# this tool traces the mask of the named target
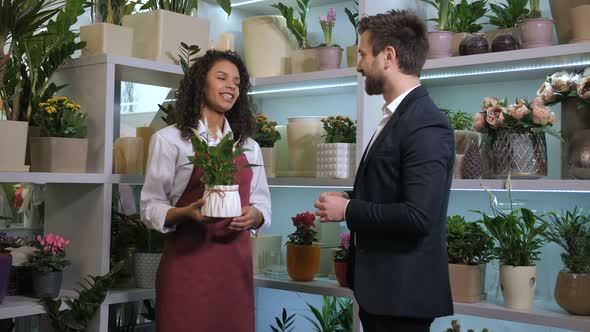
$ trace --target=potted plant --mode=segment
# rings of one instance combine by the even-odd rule
[[[292,51],[291,60],[291,72],[294,73],[311,72],[319,70],[319,61],[317,51],[317,49],[311,48],[308,37],[308,33],[306,23],[306,18],[309,8],[310,0],[297,0],[299,18],[294,18],[294,9],[280,2],[272,5],[272,7],[278,9],[286,21],[287,28],[296,39],[299,49]]]
[[[433,21],[437,23],[436,30],[434,31],[428,32],[429,50],[427,58],[432,59],[443,58],[452,56],[453,38],[454,33],[450,31],[450,27],[449,25],[452,12],[454,8],[452,0],[421,0],[434,7],[437,11],[437,18],[432,18],[428,21]]]
[[[319,67],[320,70],[330,70],[337,69],[340,67],[343,49],[339,45],[332,42],[332,31],[335,25],[336,17],[336,13],[334,9],[330,8],[326,16],[321,16],[319,20],[325,39],[325,43],[318,45]]]
[[[161,258],[164,246],[164,234],[145,226],[140,220],[138,214],[131,217],[134,221],[136,226],[136,230],[135,251],[133,255],[133,267],[135,283],[138,288],[145,288],[154,289],[155,287],[156,275]]]
[[[276,130],[277,122],[269,120],[265,114],[259,114],[256,118],[257,130],[254,136],[255,141],[259,144],[261,148],[265,171],[267,177],[272,178],[276,177],[276,156],[275,143],[282,138],[281,137],[280,133]]]
[[[554,295],[557,303],[565,310],[571,314],[578,315],[590,315],[590,299],[587,295],[590,291],[590,214],[585,210],[576,208],[572,211],[568,211],[560,213],[552,212],[547,213],[548,221],[546,221],[547,228],[544,235],[547,240],[560,246],[564,251],[561,256],[565,269],[559,272],[556,283]]]
[[[450,22],[449,27],[450,31],[454,32],[453,41],[453,56],[459,55],[459,46],[465,39],[472,36],[482,30],[482,24],[477,23],[487,12],[486,8],[487,0],[477,0],[470,3],[465,0],[461,0],[459,3],[455,4],[450,16]]]
[[[345,116],[331,116],[326,118],[321,119],[326,135],[321,136],[325,138],[325,143],[319,143],[317,146],[317,177],[348,178],[354,177],[356,166],[356,122]]]
[[[351,9],[345,8],[344,10],[350,22],[354,28],[355,37],[355,41],[354,45],[346,47],[346,51],[347,67],[357,67],[358,61],[358,31],[357,33],[359,19],[358,0],[353,0],[354,6],[351,11]]]
[[[101,23],[86,25],[80,27],[80,40],[85,42],[86,44],[82,51],[82,56],[90,56],[100,54],[109,54],[125,56],[132,56],[133,36],[133,29],[122,26],[122,21],[124,16],[131,15],[136,5],[140,4],[140,1],[118,0],[108,0],[105,2],[101,2],[97,10],[101,18]]]
[[[312,281],[318,272],[320,267],[320,246],[312,242],[317,241],[317,233],[314,228],[316,218],[314,214],[307,212],[297,214],[296,216],[291,218],[296,230],[292,233],[288,235],[288,240],[286,244],[287,248],[287,271],[290,277],[296,281]]]
[[[345,298],[344,299],[333,297],[323,296],[322,306],[320,310],[308,303],[307,304],[314,318],[303,315],[305,319],[309,321],[313,326],[313,331],[318,332],[331,332],[335,331],[352,332],[353,320],[353,304],[351,299]]]
[[[474,117],[474,130],[485,133],[484,145],[488,143],[491,147],[493,162],[493,175],[498,178],[506,178],[510,173],[512,177],[527,178],[539,178],[547,175],[547,150],[545,138],[546,133],[560,139],[559,133],[551,128],[556,121],[556,115],[538,99],[530,103],[525,99],[517,99],[515,104],[507,105],[506,99],[501,99],[485,97],[482,104],[483,111],[478,113]]]
[[[32,268],[33,272],[33,290],[36,297],[41,298],[47,297],[54,298],[58,296],[60,291],[63,277],[63,270],[71,263],[66,258],[66,254],[65,247],[71,242],[55,234],[49,233],[42,236],[38,235],[33,245],[37,250],[30,258],[29,264]]]
[[[349,249],[350,241],[350,233],[342,233],[341,236],[341,240],[340,247],[336,251],[334,257],[336,278],[341,287],[348,287],[347,275],[348,273],[348,266],[350,259],[350,253]]]
[[[484,299],[485,275],[486,265],[493,257],[493,252],[494,244],[493,240],[483,229],[478,223],[472,222],[468,222],[461,216],[447,216],[447,231],[446,236],[447,252],[449,264],[449,274],[453,299],[454,301],[471,303],[480,301]]]
[[[540,249],[543,245],[544,241],[543,235],[547,227],[545,224],[536,222],[539,218],[531,210],[524,208],[514,208],[512,202],[510,176],[507,180],[508,193],[511,207],[509,212],[500,211],[497,207],[498,203],[497,198],[488,190],[484,188],[490,197],[490,205],[493,212],[492,217],[481,211],[473,211],[480,213],[483,218],[483,224],[496,243],[494,250],[494,257],[500,260],[500,284],[504,300],[504,306],[511,309],[522,310],[531,309],[534,296],[534,292],[536,285],[536,268],[535,264],[540,258]]]
[[[523,48],[532,48],[552,46],[553,22],[551,19],[543,17],[540,8],[540,0],[529,0],[530,12],[524,16],[522,21],[520,22],[520,26],[522,37]]]
[[[521,33],[519,27],[519,23],[522,18],[530,12],[526,7],[529,0],[506,0],[506,3],[489,3],[489,8],[492,13],[491,15],[485,15],[489,20],[488,24],[495,26],[498,28],[486,32],[486,36],[490,45],[494,45],[494,42],[499,35],[509,34],[515,38],[516,45],[511,45],[517,48],[519,47],[521,39]],[[504,45],[503,48],[497,50],[504,50],[511,47],[510,45]]]
[[[294,327],[293,325],[294,321],[295,314],[290,315],[288,316],[285,308],[283,308],[282,311],[282,315],[279,319],[279,317],[275,317],[275,321],[277,325],[276,327],[272,325],[269,325],[272,331],[275,332],[289,332],[293,331]]]
[[[473,115],[459,110],[455,111],[445,108],[439,108],[446,116],[450,124],[454,131],[455,145],[455,165],[454,178],[461,179],[463,178],[463,170],[464,158],[467,151],[471,144],[479,145],[479,134],[476,132],[471,130],[473,122]]]
[[[209,20],[191,16],[192,12],[198,10],[199,0],[149,0],[140,8],[147,11],[131,15],[124,16],[122,21],[123,26],[132,28],[134,32],[133,45],[133,56],[163,63],[178,64],[177,48],[182,41],[189,45],[197,45],[202,49],[206,49],[209,44]],[[217,4],[229,15],[231,14],[231,0],[217,0]]]
[[[41,128],[41,137],[31,138],[31,170],[38,172],[83,173],[87,171],[87,159],[88,148],[87,129],[84,123],[87,117],[86,113],[80,111],[80,106],[64,96],[59,96],[48,99],[38,105],[42,110],[36,114],[36,120]]]

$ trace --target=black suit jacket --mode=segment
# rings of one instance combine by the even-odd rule
[[[365,311],[378,315],[432,318],[454,314],[449,281],[446,247],[446,217],[455,156],[453,131],[444,115],[432,101],[425,87],[419,86],[407,95],[378,136],[373,138],[374,142],[361,161],[346,210],[346,222],[351,233],[352,267],[350,276],[357,301]]]

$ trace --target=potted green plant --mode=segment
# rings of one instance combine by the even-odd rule
[[[453,0],[422,0],[435,8],[437,12],[437,17],[429,19],[429,21],[433,21],[437,23],[435,30],[428,33],[429,46],[428,59],[435,59],[448,57],[452,56],[453,38],[454,33],[450,31],[450,20],[454,9]]]
[[[487,11],[486,8],[487,0],[477,0],[469,3],[467,0],[461,0],[459,3],[455,4],[450,16],[450,22],[449,27],[450,31],[454,32],[453,41],[453,56],[459,55],[459,46],[463,40],[481,31],[483,27],[478,21],[485,15]]]
[[[287,271],[290,277],[296,281],[311,281],[319,271],[320,267],[320,245],[312,243],[317,240],[317,233],[315,229],[315,224],[316,216],[308,211],[298,214],[292,218],[293,226],[297,229],[292,233],[288,235],[288,240],[286,244],[287,248]]]
[[[123,26],[132,28],[134,32],[133,49],[133,56],[163,63],[174,64],[179,64],[179,60],[176,54],[178,45],[183,42],[189,45],[197,45],[204,50],[208,49],[210,28],[208,20],[191,16],[192,11],[198,11],[199,0],[148,0],[141,8],[142,12],[131,15],[124,16],[122,21]],[[217,4],[229,16],[231,12],[231,0],[217,0]]]
[[[279,317],[275,317],[275,321],[277,325],[276,327],[272,325],[270,325],[271,330],[274,332],[292,332],[294,328],[294,326],[293,326],[295,314],[289,315],[288,315],[286,310],[284,307],[282,310],[282,315],[279,319]]]
[[[325,133],[325,143],[319,143],[317,146],[317,162],[316,177],[345,178],[349,178],[354,177],[356,166],[356,122],[351,120],[348,116],[332,116],[321,119]]]
[[[590,315],[590,299],[587,295],[590,291],[590,213],[582,209],[574,208],[574,210],[559,213],[553,212],[549,212],[546,216],[548,220],[546,222],[547,228],[544,235],[547,240],[560,246],[564,251],[561,256],[565,269],[559,272],[556,283],[554,295],[557,303],[565,310],[571,314],[578,315]]]
[[[355,68],[358,62],[358,31],[357,33],[359,19],[358,0],[353,0],[354,5],[352,9],[346,8],[344,9],[347,16],[351,24],[354,28],[355,37],[355,41],[354,45],[346,47],[346,52],[347,66]]]
[[[315,332],[333,332],[337,331],[348,332],[352,332],[353,314],[353,304],[351,299],[335,298],[336,297],[323,296],[323,300],[321,310],[308,303],[307,304],[314,317],[302,316],[311,323]]]
[[[295,38],[298,45],[298,49],[292,51],[291,58],[291,73],[311,72],[319,70],[319,61],[317,51],[317,49],[312,48],[309,42],[306,21],[307,14],[309,9],[310,0],[297,0],[297,8],[298,19],[294,15],[294,9],[280,2],[272,5],[272,7],[278,9],[286,21],[287,28]]]
[[[54,298],[58,296],[60,291],[63,277],[63,270],[71,263],[66,258],[66,254],[65,247],[71,242],[55,234],[49,233],[42,236],[38,235],[33,245],[37,250],[30,258],[29,265],[33,270],[33,290],[36,297],[41,298],[47,297]]]
[[[336,20],[336,13],[334,9],[330,8],[326,16],[321,16],[319,20],[324,36],[325,42],[318,46],[319,68],[321,70],[332,70],[337,69],[340,67],[343,49],[337,44],[333,43],[332,36],[333,38],[333,30]]]
[[[447,216],[447,231],[446,236],[447,252],[449,264],[449,274],[453,299],[454,301],[471,303],[480,301],[484,299],[485,275],[486,265],[493,257],[493,252],[494,244],[493,240],[483,229],[477,222],[468,222],[461,216]]]
[[[80,40],[85,42],[86,44],[82,51],[82,56],[90,56],[100,54],[109,54],[125,56],[132,56],[133,36],[133,29],[122,26],[123,17],[132,14],[135,7],[141,3],[140,1],[118,0],[108,0],[99,4],[98,11],[101,18],[101,23],[86,25],[80,27]]]
[[[516,42],[520,45],[521,37],[521,33],[519,27],[519,23],[522,17],[523,17],[529,13],[527,6],[528,0],[506,0],[506,3],[489,3],[490,10],[492,14],[486,16],[489,20],[488,24],[495,26],[498,28],[486,32],[486,36],[491,46],[498,35],[509,34],[516,38]]]
[[[455,150],[456,154],[464,154],[472,141],[479,142],[479,134],[472,130],[473,122],[473,115],[469,113],[458,110],[454,111],[447,108],[440,107],[440,109],[446,116],[450,124],[454,131],[455,141]]]
[[[348,287],[349,285],[347,278],[348,272],[348,266],[350,259],[350,249],[349,251],[350,243],[350,233],[341,233],[341,239],[339,248],[335,250],[334,256],[335,270],[336,278],[341,287]]]
[[[138,215],[134,215],[136,230],[135,251],[133,255],[133,267],[135,283],[138,288],[147,288],[151,289],[155,288],[156,274],[161,258],[164,246],[164,234],[149,228],[142,223]]]
[[[254,136],[254,138],[260,146],[262,153],[265,171],[267,178],[274,178],[276,175],[276,156],[275,143],[282,138],[281,137],[280,133],[276,130],[277,122],[269,120],[265,114],[259,114],[256,118],[257,130]]]
[[[520,24],[520,26],[522,37],[522,44],[523,48],[532,48],[552,46],[553,22],[551,19],[543,17],[540,8],[540,0],[529,0],[530,9],[528,14],[522,17]]]

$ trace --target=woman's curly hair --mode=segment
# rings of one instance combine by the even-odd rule
[[[198,57],[180,82],[180,86],[176,93],[176,127],[181,130],[183,139],[190,139],[193,134],[190,128],[196,128],[200,119],[202,118],[201,109],[205,104],[206,100],[206,95],[205,91],[207,78],[207,74],[218,61],[226,60],[234,64],[238,68],[240,79],[239,90],[240,94],[231,110],[225,114],[227,120],[234,134],[234,140],[241,139],[239,146],[243,144],[246,138],[251,137],[256,129],[256,125],[253,113],[253,103],[248,93],[251,87],[248,72],[242,60],[236,53],[229,51],[208,50],[203,57]]]

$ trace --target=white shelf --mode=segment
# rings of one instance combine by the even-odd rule
[[[291,280],[288,276],[283,279],[277,279],[268,277],[264,275],[254,275],[254,286],[259,287],[277,289],[305,293],[329,296],[353,298],[353,293],[350,289],[339,286],[336,280],[331,280],[323,278],[316,278],[315,280],[307,282],[299,282]]]
[[[144,181],[144,176],[142,175],[138,175],[116,174],[112,174],[110,178],[110,182],[116,184],[126,184],[139,185],[143,185]]]
[[[21,296],[6,296],[0,306],[0,319],[14,318],[41,314],[45,314],[46,312],[42,305],[39,303],[39,299]],[[63,290],[59,293],[62,297],[75,295],[75,292],[67,290]],[[59,311],[68,309],[67,304],[63,303],[62,304]]]
[[[590,180],[567,180],[551,179],[523,180],[511,179],[512,191],[531,192],[569,192],[590,193]],[[458,179],[454,179],[452,185],[452,190],[457,191],[482,191],[484,186],[488,189],[493,191],[506,190],[506,180],[480,179],[472,180]]]
[[[43,184],[52,183],[67,184],[71,183],[86,184],[101,184],[105,182],[106,178],[105,174],[93,173],[52,173],[30,172],[0,172],[0,183],[34,183]]]
[[[260,87],[272,85],[276,85],[298,83],[313,81],[349,78],[349,79],[354,78],[356,81],[357,73],[355,68],[341,68],[339,69],[322,71],[292,74],[280,76],[251,78],[251,85],[255,87]]]
[[[303,177],[279,177],[275,178],[269,178],[268,181],[270,187],[331,187],[352,188],[354,183],[354,179],[344,179],[322,178],[315,178],[311,177],[307,178]]]
[[[105,300],[104,304],[114,304],[132,302],[142,301],[148,299],[155,299],[155,289],[147,289],[135,288],[133,289],[114,289],[110,290]]]

